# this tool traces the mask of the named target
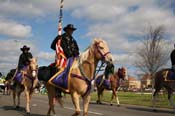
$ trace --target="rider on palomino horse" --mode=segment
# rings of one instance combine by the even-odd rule
[[[16,83],[16,81],[20,83],[21,83],[22,79],[22,75],[21,70],[22,70],[28,65],[29,65],[30,62],[29,59],[33,58],[32,54],[29,52],[30,48],[31,47],[27,47],[25,44],[22,48],[20,48],[22,52],[19,58],[18,67],[17,71],[18,71],[16,74],[15,78],[14,79]],[[14,85],[15,87],[15,82]]]
[[[66,32],[60,36],[61,35],[56,36],[56,37],[53,41],[51,45],[51,48],[54,50],[56,50],[56,45],[59,40],[61,40],[60,42],[60,46],[61,46],[63,50],[63,54],[66,58],[67,59],[72,58],[70,57],[75,57],[79,56],[79,48],[76,41],[73,37],[72,35],[73,33],[76,29],[73,25],[74,24],[68,24],[63,30]],[[59,62],[56,62],[55,64],[57,68],[65,68],[66,66],[67,65],[62,66],[64,65],[60,66],[60,64],[59,64],[62,59],[61,58],[59,59],[58,56],[57,55],[57,60],[58,58],[59,60]],[[61,95],[61,91],[58,89],[56,89],[57,95],[58,97],[62,97]],[[61,73],[62,72],[58,73],[61,74]]]

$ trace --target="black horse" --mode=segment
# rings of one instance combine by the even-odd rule
[[[173,106],[174,113],[175,111],[175,105],[173,101],[173,96],[172,98],[173,94],[173,91],[175,91],[175,82],[174,75],[175,77],[175,72],[174,72],[170,69],[163,69],[159,71],[155,74],[154,87],[155,90],[153,94],[153,98],[152,100],[154,111],[157,109],[155,109],[156,97],[158,93],[163,87],[166,88],[166,89],[168,93],[168,99],[171,106]]]
[[[56,67],[52,66],[41,66],[40,68],[39,66],[38,73],[38,79],[41,81],[47,82],[58,70]]]

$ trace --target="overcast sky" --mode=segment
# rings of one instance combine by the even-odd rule
[[[168,50],[173,49],[173,45],[175,42],[175,0],[64,0],[63,17],[63,27],[70,23],[74,24],[77,29],[74,33],[74,37],[77,41],[81,52],[92,43],[93,38],[98,37],[102,38],[106,40],[113,55],[114,55],[116,68],[122,66],[126,66],[128,69],[131,76],[137,73],[137,69],[134,68],[133,64],[136,59],[135,53],[137,49],[139,49],[141,39],[147,28],[151,25],[154,27],[161,25],[165,26],[166,32],[168,34],[168,38],[165,39],[169,44]],[[34,57],[38,57],[39,66],[48,65],[54,61],[54,56],[55,52],[50,49],[50,44],[57,34],[57,29],[59,12],[59,8],[60,0],[0,0],[0,72],[6,73],[11,69],[17,66],[19,56],[21,52],[20,48],[24,45],[30,46],[32,53]]]

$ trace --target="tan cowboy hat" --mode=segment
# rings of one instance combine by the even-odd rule
[[[28,52],[30,49],[30,47],[27,47],[25,44],[21,49],[20,47],[21,51],[27,50]]]
[[[67,29],[71,29],[71,30],[75,31],[76,29],[73,24],[68,24],[67,26],[62,29],[65,31],[67,31]]]

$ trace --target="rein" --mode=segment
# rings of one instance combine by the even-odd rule
[[[78,60],[79,67],[78,65],[81,74],[82,76],[75,74],[72,73],[71,75],[72,77],[76,77],[77,78],[85,81],[88,87],[87,86],[86,92],[81,96],[83,97],[89,94],[92,87],[92,82],[94,81],[96,76],[99,72],[103,66],[104,62],[102,62],[98,70],[97,69],[97,73],[96,71],[94,75],[93,75],[92,79],[87,76],[84,71],[83,68],[80,63],[80,57]],[[111,52],[108,52],[103,55],[98,48],[98,46],[96,46],[97,49],[100,54],[101,54],[103,60],[104,58],[105,60],[105,56],[109,53]],[[88,63],[91,65],[91,64],[89,61]]]
[[[99,54],[101,55],[103,61],[104,59],[105,61],[105,56],[110,53],[109,51],[103,54],[99,49],[98,45],[99,45],[101,41],[97,43],[96,42],[95,46]],[[94,52],[94,54],[95,54],[95,53]]]

